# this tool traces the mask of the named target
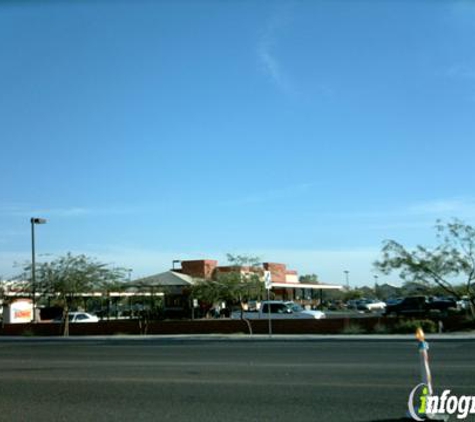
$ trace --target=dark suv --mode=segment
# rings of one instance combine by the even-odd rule
[[[412,297],[407,297],[396,303],[387,305],[385,309],[385,315],[394,315],[423,316],[432,312],[445,313],[450,308],[456,308],[456,302],[451,299],[430,298],[425,296],[414,296]]]

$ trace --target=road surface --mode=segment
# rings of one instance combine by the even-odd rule
[[[420,380],[417,341],[357,341],[337,340],[276,341],[204,341],[151,339],[143,340],[112,339],[73,341],[25,339],[14,341],[0,341],[0,420],[15,421],[187,421],[210,422],[214,421],[237,422],[265,421],[386,422],[404,420],[409,392]],[[448,388],[455,394],[475,395],[475,342],[454,340],[431,342],[432,369],[436,391]]]

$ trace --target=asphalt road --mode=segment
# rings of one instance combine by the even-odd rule
[[[27,340],[0,341],[0,421],[195,421],[202,422],[265,421],[386,422],[404,420],[409,392],[420,381],[417,345],[415,341],[347,341],[343,340],[279,341],[261,341],[113,340],[85,340],[76,342]],[[455,394],[475,395],[475,342],[453,340],[431,342],[431,364],[436,391],[448,388]]]

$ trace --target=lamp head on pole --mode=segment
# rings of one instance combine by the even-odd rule
[[[31,218],[31,220],[30,220],[32,224],[46,224],[47,222],[47,220],[43,218]]]

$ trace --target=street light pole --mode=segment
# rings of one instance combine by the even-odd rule
[[[35,224],[46,224],[46,219],[38,218],[30,218],[31,228],[32,255],[31,278],[32,282],[32,299],[33,313],[33,317],[32,321],[35,323],[37,322],[36,315],[36,276],[35,245]]]
[[[270,291],[272,287],[272,275],[270,271],[265,271],[264,274],[265,285],[267,292],[267,300],[268,320],[268,329],[269,337],[272,337],[272,327],[271,312],[270,295]]]

